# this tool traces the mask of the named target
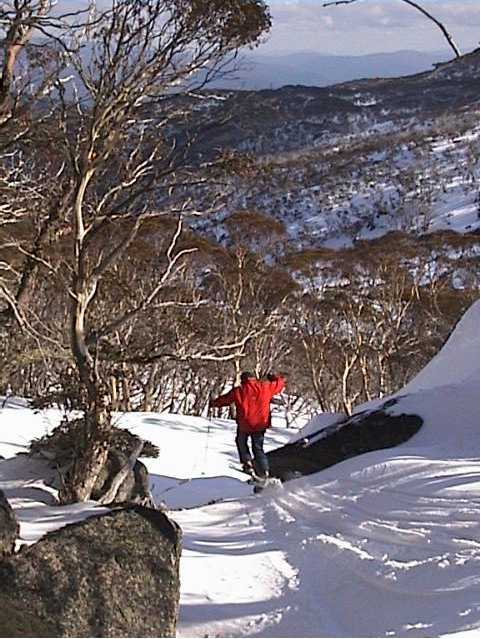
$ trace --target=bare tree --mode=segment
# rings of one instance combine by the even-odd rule
[[[74,235],[74,259],[72,266],[70,329],[71,348],[85,395],[86,428],[92,437],[72,472],[68,498],[75,500],[88,499],[108,453],[108,435],[110,431],[110,410],[108,392],[99,371],[97,352],[100,340],[119,330],[136,316],[147,311],[153,303],[159,304],[159,295],[169,281],[176,277],[183,260],[194,248],[177,248],[182,229],[182,217],[189,209],[189,200],[185,201],[166,249],[158,278],[135,305],[93,330],[87,323],[89,310],[98,294],[99,286],[113,265],[123,258],[146,219],[164,213],[156,208],[156,197],[159,187],[170,190],[192,184],[192,172],[186,164],[185,154],[168,138],[168,126],[180,116],[178,108],[169,109],[170,92],[185,93],[214,75],[224,62],[226,56],[240,46],[254,41],[269,24],[264,4],[257,2],[191,2],[162,0],[154,2],[114,2],[112,9],[105,12],[86,33],[93,44],[88,64],[78,55],[70,59],[81,84],[81,89],[92,102],[92,107],[82,113],[82,103],[77,101],[78,123],[71,117],[71,109],[60,84],[58,94],[62,97],[64,141],[70,157],[70,166],[75,185],[71,200]],[[123,230],[117,237],[110,236],[106,245],[98,241],[115,218],[122,221]],[[152,112],[161,106],[161,118],[152,118]]]
[[[32,111],[51,89],[64,62],[63,53],[70,50],[70,35],[84,26],[89,10],[88,3],[82,8],[67,12],[56,11],[56,0],[7,0],[0,2],[0,134],[8,132],[9,140],[2,139],[2,145],[10,146],[28,133],[33,123],[31,119]],[[45,119],[46,112],[36,112],[35,120]]]
[[[15,258],[3,262],[0,277],[0,319],[5,330],[29,329],[24,310],[29,301],[36,272],[43,259],[42,254],[48,238],[58,220],[57,212],[67,194],[57,188],[52,178],[61,167],[62,162],[56,162],[53,154],[58,137],[52,125],[52,111],[49,107],[48,97],[67,62],[66,52],[70,51],[72,36],[85,26],[88,7],[68,12],[57,11],[55,0],[11,0],[0,2],[0,250],[11,254],[18,250]],[[27,225],[30,232],[24,233]]]
[[[81,28],[73,28],[61,37],[57,35],[61,60],[55,80],[47,96],[50,128],[42,132],[55,133],[53,169],[42,190],[49,195],[50,214],[42,201],[45,220],[55,218],[59,250],[58,261],[38,251],[26,251],[34,266],[39,263],[53,276],[63,278],[68,299],[69,347],[78,376],[79,406],[84,410],[85,436],[81,451],[66,479],[63,500],[81,501],[89,498],[109,450],[111,397],[108,379],[102,371],[108,347],[120,332],[131,329],[137,317],[145,317],[154,306],[158,308],[173,303],[161,297],[169,282],[175,281],[194,247],[179,247],[185,215],[198,212],[186,192],[189,186],[207,184],[214,172],[224,169],[224,158],[206,164],[189,157],[189,140],[176,135],[179,123],[189,118],[189,106],[185,99],[208,82],[241,46],[253,44],[270,24],[267,8],[261,0],[194,0],[160,0],[123,2],[114,0],[106,10],[91,9]],[[159,221],[150,239],[159,246],[156,278],[108,315],[99,312],[109,295],[108,288],[117,266],[131,254],[131,248],[148,221]],[[14,10],[27,5],[35,11],[35,28],[42,28],[44,17],[53,3],[14,2]],[[6,91],[13,92],[13,63],[9,62],[3,79]],[[20,290],[7,301],[17,310],[25,285],[20,274]],[[176,191],[185,194],[175,211],[169,203],[169,195]],[[11,41],[23,47],[30,32],[23,32]],[[169,231],[159,222],[165,218],[174,219]],[[43,234],[32,243],[42,244]],[[6,16],[15,22],[17,14]],[[24,272],[29,279],[29,267]]]

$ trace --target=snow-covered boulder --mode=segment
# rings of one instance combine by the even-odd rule
[[[65,527],[47,535],[31,546],[0,562],[0,603],[16,602],[16,610],[21,605],[49,628],[52,634],[18,635],[24,636],[174,637],[178,609],[179,591],[180,529],[163,512],[137,506],[115,510]],[[8,636],[3,633],[0,619],[0,636]]]
[[[461,458],[472,456],[479,451],[479,353],[480,302],[476,301],[459,321],[441,350],[407,385],[396,394],[382,402],[377,401],[361,405],[351,417],[341,420],[338,414],[315,417],[301,432],[301,438],[267,454],[273,475],[286,479],[299,474],[311,474],[362,453],[388,448],[404,443],[413,437],[412,444],[429,448],[437,447],[445,458]]]
[[[18,531],[18,525],[13,511],[3,492],[0,489],[0,557],[3,555],[9,554],[13,551]]]

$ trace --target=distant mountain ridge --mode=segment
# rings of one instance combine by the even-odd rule
[[[249,53],[239,59],[235,65],[240,68],[230,77],[224,77],[213,82],[209,86],[219,88],[254,90],[279,88],[286,85],[299,85],[323,87],[356,79],[382,77],[397,77],[414,74],[432,69],[434,64],[449,61],[453,57],[448,50],[442,51],[424,52],[405,50],[395,52],[370,54],[358,56],[344,56],[305,52],[275,55],[262,53],[257,51]]]
[[[225,99],[212,101],[211,107],[214,120],[206,124],[201,116],[197,125],[191,128],[196,131],[196,152],[200,151],[204,158],[221,148],[245,151],[259,155],[296,150],[328,141],[332,135],[347,135],[372,127],[375,122],[379,128],[394,120],[425,119],[479,108],[479,48],[471,52],[449,62],[436,64],[430,70],[397,78],[369,78],[351,80],[326,87],[304,86],[298,83],[277,89],[249,90],[216,90],[211,92]]]

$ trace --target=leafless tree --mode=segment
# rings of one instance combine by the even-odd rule
[[[76,46],[75,40],[72,36],[85,26],[90,6],[86,1],[83,8],[62,12],[57,9],[56,0],[7,0],[0,3],[0,150],[11,149],[21,140],[26,140],[32,130],[48,120],[49,114],[45,98],[49,95],[61,71],[66,65],[66,53]]]
[[[262,1],[161,0],[122,2],[115,0],[105,9],[96,9],[94,2],[82,25],[56,36],[61,63],[47,96],[50,132],[55,140],[50,178],[44,185],[51,211],[42,206],[45,221],[55,218],[55,233],[62,247],[58,262],[38,251],[28,251],[28,257],[52,274],[66,278],[70,348],[79,383],[79,402],[85,413],[85,439],[83,448],[66,480],[63,500],[87,500],[108,454],[111,425],[109,384],[102,372],[103,354],[116,335],[153,308],[172,303],[161,297],[168,283],[179,277],[185,260],[195,248],[179,247],[185,215],[198,212],[186,194],[176,212],[165,197],[195,184],[204,184],[225,165],[223,158],[205,165],[188,158],[188,140],[175,134],[179,124],[190,116],[185,98],[206,84],[242,46],[253,44],[270,24],[267,8]],[[148,221],[175,219],[170,231],[157,224],[151,239],[159,245],[157,277],[128,302],[120,304],[109,317],[96,311],[108,294],[108,283]],[[37,30],[53,30],[46,17],[53,4],[49,2],[14,2],[12,12],[2,15],[9,24],[2,86],[11,98],[15,85],[13,70],[21,48],[32,35],[28,27],[15,31],[19,18],[28,26],[33,20]],[[16,310],[24,288],[19,292],[7,301]]]

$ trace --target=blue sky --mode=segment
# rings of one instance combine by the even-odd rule
[[[314,51],[347,55],[406,49],[425,51],[442,50],[448,46],[439,29],[418,11],[400,0],[361,0],[351,5],[323,8],[321,0],[267,0],[273,19],[273,26],[268,39],[258,52],[271,53],[297,51]],[[479,45],[479,0],[418,0],[420,4],[444,22],[460,49],[469,50]]]

